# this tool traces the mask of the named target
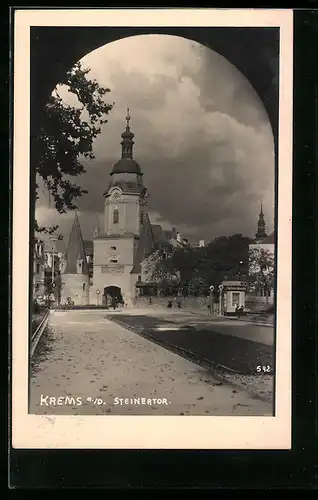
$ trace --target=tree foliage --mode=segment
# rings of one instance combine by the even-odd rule
[[[106,117],[111,110],[114,104],[110,104],[105,101],[105,95],[111,91],[107,88],[101,87],[96,80],[91,80],[88,76],[90,69],[84,69],[79,61],[66,74],[50,97],[44,110],[43,121],[37,137],[33,138],[32,161],[36,169],[37,176],[43,180],[53,199],[56,210],[60,213],[64,213],[68,210],[77,208],[75,200],[88,192],[72,180],[85,172],[84,161],[94,159],[93,146],[94,141],[101,132],[101,126],[107,122]],[[76,101],[75,105],[67,104],[60,95],[58,89],[64,87],[71,94],[72,100]],[[35,223],[37,232],[54,232],[58,227],[41,228]],[[36,199],[38,199],[38,192],[39,186],[37,182],[36,187]]]
[[[265,292],[270,290],[274,288],[275,272],[275,263],[274,254],[269,249],[253,247],[249,252],[249,284],[251,288],[257,290],[261,290]]]
[[[200,276],[195,276],[195,275],[189,280],[188,285],[188,292],[190,295],[194,295],[196,296],[205,294],[207,290],[206,281],[204,277]]]
[[[148,254],[142,264],[143,281],[156,282],[160,286],[166,286],[178,283],[180,279],[179,273],[177,269],[175,269],[172,263],[172,257],[174,253],[173,247],[169,243],[156,245],[152,252]]]
[[[240,234],[235,234],[229,237],[225,236],[216,238],[205,247],[196,248],[188,246],[175,248],[171,247],[169,252],[162,259],[162,253],[158,249],[152,254],[152,258],[148,262],[148,273],[154,281],[158,281],[159,276],[165,276],[167,281],[167,277],[179,276],[179,284],[181,288],[187,289],[188,293],[201,294],[205,293],[210,285],[218,286],[224,279],[246,279],[248,273],[249,255],[249,246],[251,239]]]

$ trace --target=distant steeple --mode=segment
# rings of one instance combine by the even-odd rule
[[[129,107],[127,107],[126,122],[126,130],[123,132],[121,136],[123,140],[122,140],[121,144],[122,148],[122,158],[126,158],[133,159],[133,150],[134,140],[133,142],[134,135],[131,131],[130,128],[130,124],[129,124],[131,119]]]
[[[67,274],[89,274],[87,263],[85,249],[79,221],[78,217],[76,212],[70,236],[68,245],[66,253],[66,263],[64,273]]]
[[[260,214],[259,212],[258,229],[256,235],[255,235],[257,239],[263,238],[267,237],[265,220],[264,219],[263,206],[261,201]]]

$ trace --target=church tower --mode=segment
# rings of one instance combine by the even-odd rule
[[[132,303],[135,293],[135,285],[138,278],[133,271],[141,234],[144,228],[149,222],[147,212],[147,191],[143,184],[143,174],[139,165],[133,156],[134,136],[130,128],[130,115],[128,107],[126,118],[126,130],[122,133],[121,150],[121,159],[113,166],[108,187],[104,194],[104,226],[99,235],[94,240],[94,261],[93,288],[91,296],[91,303],[106,303],[114,296],[128,303]]]
[[[145,201],[147,192],[143,185],[143,174],[139,165],[133,158],[134,135],[130,129],[130,114],[128,107],[126,119],[126,130],[121,134],[122,139],[121,144],[122,149],[121,154],[121,158],[114,166],[110,175],[111,179],[107,190],[104,194],[105,199],[104,220],[104,232],[108,235],[125,235],[130,234],[139,235],[146,211]]]
[[[255,235],[256,239],[258,240],[267,237],[265,220],[264,219],[263,206],[261,201],[261,206],[259,216],[258,225],[258,229],[256,234]]]
[[[61,271],[61,303],[63,304],[67,302],[69,298],[74,302],[74,305],[89,305],[89,272],[82,234],[78,217],[76,213],[70,236],[69,241]]]

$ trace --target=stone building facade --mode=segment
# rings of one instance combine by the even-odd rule
[[[143,173],[139,164],[134,158],[133,150],[134,142],[134,135],[129,127],[131,118],[128,109],[126,119],[126,128],[122,135],[120,160],[113,166],[107,188],[104,194],[104,206],[103,223],[101,228],[96,224],[92,231],[92,241],[83,241],[79,219],[76,214],[66,250],[60,258],[61,286],[60,296],[61,304],[70,303],[76,305],[110,305],[114,296],[128,306],[133,306],[143,286],[147,286],[143,264],[158,245],[170,242],[173,247],[184,246],[188,244],[176,230],[166,231],[158,224],[151,224],[148,214],[147,204],[148,192],[143,180]]]
[[[90,284],[89,269],[86,255],[84,247],[84,243],[77,214],[76,214],[65,255],[61,259],[61,277],[60,298],[61,304],[71,303],[75,305],[89,305],[89,292]]]
[[[36,298],[44,296],[45,292],[45,246],[44,242],[40,240],[36,240],[34,247],[33,260],[33,297]]]
[[[79,220],[76,214],[68,245],[61,267],[61,303],[73,303],[77,305],[104,305],[109,304],[114,296],[129,306],[132,306],[139,293],[138,285],[142,278],[142,262],[158,243],[170,240],[180,242],[182,237],[173,231],[169,237],[159,224],[152,225],[148,216],[147,203],[148,192],[143,182],[143,173],[140,166],[133,156],[134,136],[130,129],[130,115],[127,109],[126,128],[122,135],[121,148],[121,158],[113,167],[107,188],[104,194],[104,207],[103,226],[94,228],[92,241],[83,241]]]

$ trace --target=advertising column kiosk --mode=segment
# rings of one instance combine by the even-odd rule
[[[223,299],[223,307],[222,307],[224,315],[234,315],[237,313],[237,309],[241,307],[241,311],[244,311],[245,307],[245,297],[247,288],[245,284],[240,281],[225,281],[222,283]]]

